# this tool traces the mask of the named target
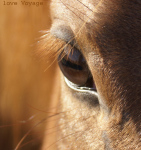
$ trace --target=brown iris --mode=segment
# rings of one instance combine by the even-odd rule
[[[85,59],[80,51],[76,48],[69,45],[67,46],[66,46],[59,56],[58,59],[58,63],[62,72],[67,79],[73,83],[80,87],[85,87],[94,88],[92,89],[96,90],[92,76]]]

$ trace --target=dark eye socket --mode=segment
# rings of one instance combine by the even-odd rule
[[[92,76],[85,59],[80,51],[76,48],[71,46],[72,45],[67,45],[61,53],[58,58],[58,63],[62,72],[67,79],[73,83],[80,87],[86,87],[94,89],[96,92],[96,89]]]

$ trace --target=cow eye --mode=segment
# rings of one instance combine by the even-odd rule
[[[89,69],[86,61],[81,52],[76,48],[71,46],[72,45],[67,45],[63,50],[59,56],[58,59],[58,63],[62,72],[67,79],[71,82],[79,87],[87,87],[92,89],[96,91],[96,88],[94,83],[93,78]]]

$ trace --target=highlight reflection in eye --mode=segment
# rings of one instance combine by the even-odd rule
[[[91,88],[96,91],[96,89],[91,73],[89,69],[86,61],[82,54],[77,48],[73,47],[72,46],[68,44],[63,50],[59,56],[58,59],[58,63],[62,72],[67,79],[74,84],[75,84],[80,87],[86,87]]]

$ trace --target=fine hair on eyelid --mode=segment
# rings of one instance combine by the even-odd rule
[[[36,45],[40,48],[38,49],[37,50],[37,54],[42,58],[48,59],[49,58],[54,57],[56,60],[57,58],[66,47],[68,50],[68,54],[71,53],[73,54],[73,50],[75,45],[73,47],[71,44],[67,43],[64,41],[56,37],[49,32],[45,32],[45,33],[38,42],[38,45]],[[66,55],[65,54],[61,56],[63,57],[62,58]]]
[[[54,36],[49,32],[45,32],[45,33],[38,42],[37,45],[38,49],[37,50],[37,54],[42,57],[44,57],[46,59],[51,58],[49,57],[53,57],[56,58],[61,52],[66,44],[66,42],[63,42],[65,41],[59,39]]]

